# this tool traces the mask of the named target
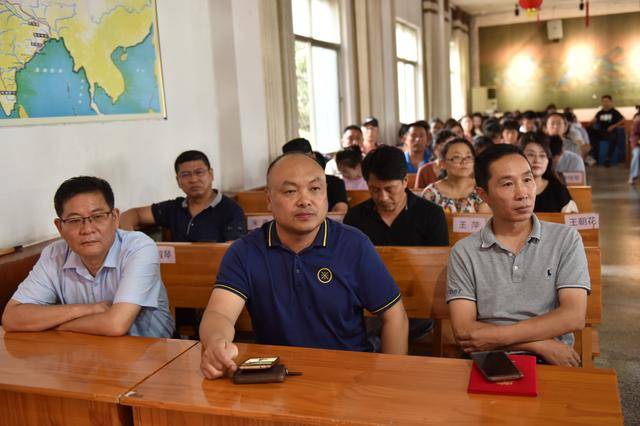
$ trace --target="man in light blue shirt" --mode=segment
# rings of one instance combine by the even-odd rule
[[[30,274],[20,285],[8,303],[2,317],[4,331],[39,331],[52,329],[110,336],[129,335],[156,337],[170,337],[174,329],[174,322],[169,312],[167,294],[160,277],[159,258],[155,243],[143,233],[118,230],[120,212],[114,208],[114,193],[106,181],[94,177],[80,176],[65,181],[56,192],[54,202],[57,216],[54,223],[63,239],[46,247]]]

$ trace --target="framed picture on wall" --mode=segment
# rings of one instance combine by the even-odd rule
[[[0,34],[0,126],[92,121],[166,118],[166,112],[155,0],[77,0],[49,2],[33,2],[29,0],[19,0],[10,2],[0,1],[0,19],[2,23]]]

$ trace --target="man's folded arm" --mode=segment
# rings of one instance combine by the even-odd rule
[[[58,326],[57,329],[63,331],[71,331],[83,333],[110,336],[119,336],[126,335],[141,309],[140,305],[122,302],[111,305],[106,311],[85,316],[66,322]]]
[[[42,331],[54,328],[64,323],[86,316],[103,312],[107,309],[109,305],[104,303],[86,304],[44,305],[32,303],[23,303],[12,298],[6,305],[2,318],[2,324],[5,331]]]

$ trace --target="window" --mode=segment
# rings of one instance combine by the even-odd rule
[[[339,58],[341,38],[340,31],[340,17],[338,0],[292,0],[292,12],[295,41],[295,60],[299,135],[310,140],[315,149],[324,153],[335,151],[340,148],[340,111]]]
[[[451,107],[452,117],[459,119],[466,114],[466,97],[464,93],[463,84],[462,67],[461,65],[459,44],[455,41],[450,41],[450,74],[451,96]]]
[[[417,120],[419,111],[418,98],[418,74],[419,56],[418,31],[410,26],[398,22],[396,25],[396,45],[398,88],[398,94],[399,116],[400,122],[408,124]]]

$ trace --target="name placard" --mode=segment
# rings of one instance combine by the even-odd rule
[[[585,174],[581,172],[564,172],[563,175],[565,182],[567,186],[578,186],[585,185]]]
[[[599,229],[599,213],[585,213],[583,214],[569,214],[565,216],[565,224],[580,230],[595,229]]]
[[[247,231],[251,231],[260,227],[265,223],[270,221],[274,219],[272,215],[254,215],[252,216],[247,216]]]
[[[175,264],[176,260],[175,247],[169,246],[157,245],[160,263]]]
[[[485,226],[488,218],[484,216],[453,216],[453,233],[474,233],[478,231]]]

